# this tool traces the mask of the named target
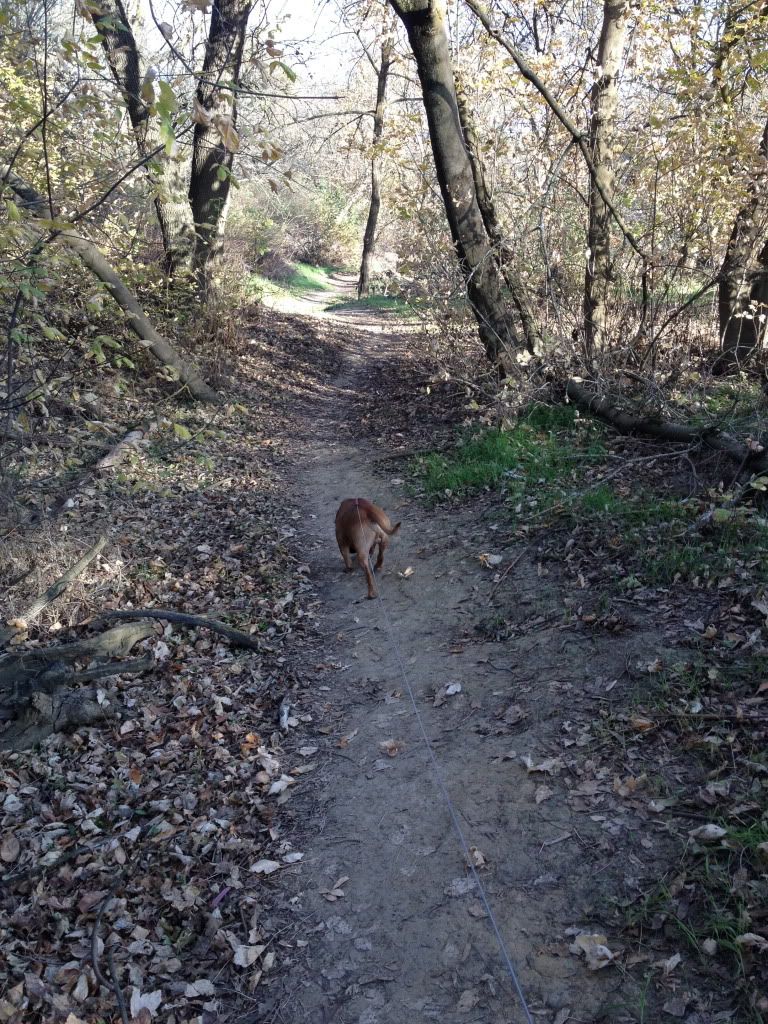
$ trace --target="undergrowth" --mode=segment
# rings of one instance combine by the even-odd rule
[[[496,490],[503,498],[513,526],[528,530],[556,526],[599,536],[622,567],[616,581],[624,588],[667,585],[684,581],[698,588],[714,587],[729,574],[768,573],[768,521],[751,508],[730,508],[726,493],[681,497],[659,492],[658,487],[628,478],[619,456],[618,472],[614,467],[617,456],[610,450],[609,434],[602,425],[580,417],[577,410],[567,406],[535,406],[510,429],[488,429],[463,433],[450,453],[432,453],[420,458],[416,467],[426,495],[432,499],[465,497],[482,490]],[[719,511],[702,525],[701,515],[714,507]]]

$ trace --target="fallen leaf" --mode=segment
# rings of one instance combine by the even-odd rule
[[[251,966],[259,958],[266,948],[264,945],[239,945],[234,952],[234,961],[235,965],[243,968]]]
[[[101,903],[108,894],[108,890],[99,890],[85,893],[78,902],[78,909],[80,913],[85,914]]]
[[[668,959],[660,961],[658,965],[662,967],[665,976],[669,976],[672,972],[681,962],[682,958],[680,954],[676,953],[669,957]]]
[[[740,947],[745,948],[752,949],[758,952],[765,952],[768,948],[768,939],[761,935],[748,932],[736,937],[735,941]]]
[[[215,995],[215,987],[212,982],[206,979],[199,979],[191,983],[187,984],[184,993],[185,997],[190,998],[203,997],[207,997]]]
[[[711,823],[696,828],[688,832],[688,837],[702,843],[710,843],[719,842],[723,837],[727,835],[727,829]]]
[[[476,1006],[479,1001],[477,994],[472,990],[463,990],[457,1005],[458,1012],[462,1013],[466,1013],[470,1011]]]
[[[147,1010],[151,1016],[160,1007],[162,1000],[162,993],[160,989],[150,993],[141,993],[138,988],[131,989],[130,1008],[130,1012],[133,1017],[138,1017],[142,1009]]]
[[[630,719],[630,726],[636,731],[647,731],[654,728],[656,724],[654,721],[646,717],[638,715],[633,715]]]
[[[563,763],[561,759],[557,757],[546,759],[535,765],[530,755],[524,755],[521,759],[523,764],[525,765],[529,773],[533,773],[538,772],[550,774],[556,774],[563,767]]]
[[[392,739],[388,739],[379,743],[379,749],[390,757],[396,757],[404,748],[406,744],[402,741]]]
[[[19,857],[21,848],[18,840],[14,833],[7,833],[4,837],[0,846],[0,857],[6,863],[12,863]]]
[[[281,866],[280,862],[266,859],[261,859],[252,865],[248,870],[252,873],[263,874],[267,875],[273,873],[278,870]]]
[[[584,955],[588,968],[593,971],[601,970],[615,960],[615,956],[606,945],[607,941],[606,935],[585,933],[578,934],[573,943],[569,948],[571,952],[577,955]]]

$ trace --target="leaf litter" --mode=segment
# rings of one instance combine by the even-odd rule
[[[159,623],[144,646],[154,652],[156,666],[144,677],[113,676],[100,692],[106,716],[99,725],[51,735],[36,749],[4,754],[0,775],[0,927],[3,934],[1,1024],[42,1024],[116,1019],[117,1007],[108,960],[133,1021],[190,1024],[248,1005],[255,988],[281,957],[266,919],[274,877],[302,858],[282,841],[281,808],[311,765],[297,768],[287,761],[280,730],[280,703],[289,693],[292,717],[301,709],[301,680],[285,658],[287,642],[314,627],[313,594],[309,571],[294,548],[296,512],[286,507],[277,464],[282,439],[291,438],[284,380],[311,382],[336,364],[335,345],[275,316],[256,330],[236,383],[247,401],[212,419],[206,410],[190,410],[181,433],[159,414],[159,429],[116,472],[88,479],[63,504],[54,545],[75,550],[106,524],[110,545],[82,582],[28,630],[31,646],[82,637],[90,617],[111,609],[159,606],[226,620],[257,638],[259,651],[245,653],[207,632]],[[3,597],[0,612],[7,622],[58,574],[53,561],[47,579],[35,573]],[[109,442],[132,425],[138,402],[106,394],[102,421],[109,425]],[[31,487],[18,493],[31,507],[55,501],[58,476],[52,473],[50,497]],[[28,527],[24,542],[45,551],[45,525]],[[343,895],[343,878],[330,891],[334,899]],[[306,744],[299,755],[310,758],[319,748]],[[84,450],[97,447],[89,431]]]

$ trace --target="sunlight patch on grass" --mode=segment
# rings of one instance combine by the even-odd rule
[[[396,296],[377,295],[373,294],[361,299],[343,300],[330,304],[326,307],[326,311],[335,312],[365,310],[388,312],[400,316],[410,316],[414,313],[413,305]]]

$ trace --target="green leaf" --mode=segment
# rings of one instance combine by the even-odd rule
[[[93,339],[86,354],[86,358],[93,357],[95,361],[98,365],[103,365],[106,361],[106,357],[103,351],[103,349],[98,339]]]
[[[191,440],[192,435],[188,428],[179,423],[174,423],[173,426],[174,432],[177,437],[182,440]]]
[[[112,349],[122,349],[122,344],[110,336],[104,335],[98,335],[94,341],[98,342],[101,346],[105,346]]]
[[[175,140],[175,136],[172,124],[169,119],[161,119],[160,137],[165,146],[165,151],[166,155],[171,156]]]
[[[158,112],[162,115],[169,115],[178,109],[178,101],[172,88],[167,82],[160,80],[158,84],[159,93],[159,97],[156,104]]]
[[[725,523],[735,519],[734,510],[725,508],[718,508],[713,511],[713,521],[717,523]]]
[[[269,67],[270,73],[274,72],[275,68],[279,68],[291,82],[295,82],[297,79],[297,75],[288,65],[281,61],[275,60],[270,63]]]

